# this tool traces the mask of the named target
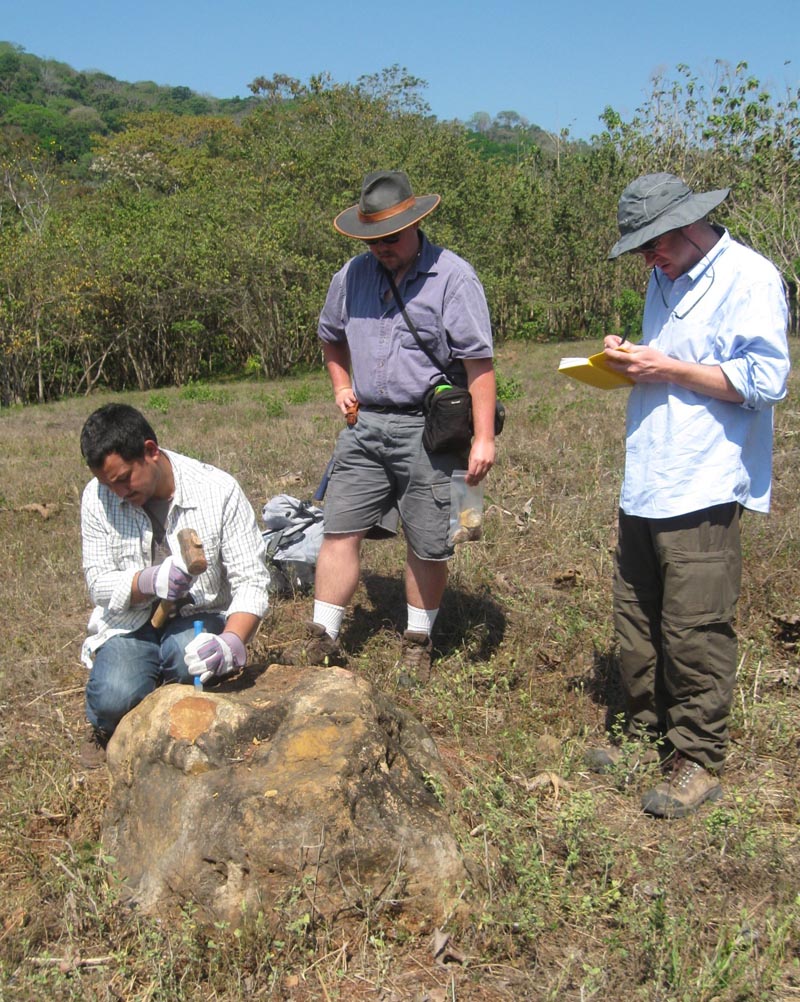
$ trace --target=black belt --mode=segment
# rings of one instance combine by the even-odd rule
[[[360,405],[360,409],[366,412],[386,414],[399,414],[415,416],[421,416],[425,413],[420,405],[398,406],[386,406]]]

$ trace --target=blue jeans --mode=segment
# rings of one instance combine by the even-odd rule
[[[89,723],[107,735],[111,735],[122,717],[161,684],[194,682],[185,664],[184,650],[195,634],[193,618],[202,619],[204,632],[219,634],[224,630],[225,618],[218,614],[208,613],[194,618],[175,617],[161,630],[154,629],[149,621],[132,633],[113,636],[97,650],[86,689],[86,712]]]

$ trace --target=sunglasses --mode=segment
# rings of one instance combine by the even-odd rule
[[[372,239],[365,239],[364,242],[367,246],[374,246],[382,243],[390,245],[396,243],[400,240],[401,234],[398,233],[383,237]]]

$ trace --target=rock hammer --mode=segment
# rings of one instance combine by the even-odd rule
[[[202,543],[195,529],[191,528],[182,528],[177,533],[177,541],[180,553],[180,558],[187,572],[193,576],[197,576],[205,572],[208,566]],[[166,599],[162,599],[152,614],[151,623],[154,628],[160,629],[165,625],[175,606],[175,602]]]

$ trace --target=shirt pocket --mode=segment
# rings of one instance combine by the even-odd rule
[[[448,353],[446,349],[446,340],[439,315],[432,309],[415,305],[411,307],[406,306],[406,312],[415,327],[419,340],[426,349],[434,355],[443,367],[448,359]],[[395,319],[395,330],[403,349],[414,351],[421,351],[420,346],[417,339],[411,331],[401,312]]]
[[[222,578],[222,567],[221,538],[218,531],[208,532],[203,533],[198,529],[207,563],[207,570],[198,576],[192,590],[195,594],[199,590],[206,594],[217,594],[220,590]]]
[[[121,571],[141,570],[142,566],[150,563],[150,556],[144,541],[138,537],[118,538],[112,540],[110,547],[114,570]]]

